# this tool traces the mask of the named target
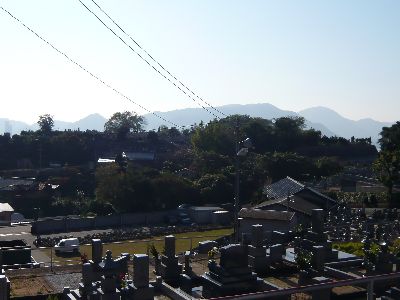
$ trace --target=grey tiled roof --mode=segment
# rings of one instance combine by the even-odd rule
[[[267,220],[274,220],[287,221],[292,219],[295,213],[293,212],[284,211],[268,210],[252,209],[244,208],[242,209],[241,209],[239,213],[239,217],[244,218],[262,219]]]
[[[304,189],[305,189],[305,185],[304,185],[293,179],[289,177],[287,177],[274,183],[270,185],[264,187],[263,192],[267,197],[269,199],[277,199],[284,198],[288,196],[291,196],[299,192]]]

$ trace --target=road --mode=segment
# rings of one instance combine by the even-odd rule
[[[0,241],[6,241],[20,239],[25,240],[27,244],[31,246],[32,250],[31,254],[36,262],[43,262],[50,263],[50,258],[45,252],[38,249],[36,247],[33,243],[37,236],[31,234],[31,224],[23,224],[25,225],[1,226],[0,229]],[[57,237],[65,235],[76,237],[81,237],[85,236],[89,234],[93,234],[112,231],[111,229],[106,230],[96,230],[75,232],[61,233],[46,235],[40,235],[43,237]]]

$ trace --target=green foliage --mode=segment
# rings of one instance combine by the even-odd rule
[[[364,257],[365,254],[363,249],[364,245],[362,242],[339,242],[331,244],[333,245],[331,246],[335,249],[348,253],[361,257]],[[375,256],[379,253],[380,249],[379,245],[375,243],[371,243],[371,248],[369,254],[371,259],[373,260]],[[396,240],[395,242],[396,246],[394,247],[389,247],[390,252],[394,253],[398,253],[396,252],[399,248],[400,240]]]
[[[54,127],[54,123],[53,116],[52,116],[49,114],[39,115],[39,121],[38,119],[37,124],[39,125],[41,133],[47,134],[51,132],[53,127]]]
[[[59,300],[58,295],[54,294],[50,294],[52,295],[48,295],[46,299],[47,300]]]
[[[393,187],[394,183],[400,179],[400,150],[395,150],[391,151],[389,150],[385,150],[380,152],[379,156],[372,166],[375,172],[377,177],[382,183],[384,185],[388,188],[389,197],[393,196],[392,195]]]
[[[348,253],[361,257],[365,256],[364,255],[363,248],[363,243],[359,242],[346,242],[344,243],[333,243],[332,247],[335,249]]]
[[[301,270],[309,270],[311,267],[312,253],[304,249],[299,248],[295,256],[295,261],[300,271]]]
[[[124,112],[120,112],[114,113],[106,123],[105,122],[104,128],[105,132],[109,133],[116,134],[119,139],[124,139],[129,132],[135,132],[135,133],[143,131],[143,125],[146,123],[143,117],[128,111]]]
[[[159,252],[155,246],[153,242],[149,247],[149,251],[152,256],[155,260],[159,260]]]
[[[313,161],[309,158],[293,153],[288,152],[284,153],[280,152],[276,152],[271,155],[265,155],[263,164],[268,171],[272,181],[276,181],[289,176],[299,180],[309,178],[311,174],[317,174],[316,169]]]
[[[333,175],[338,173],[342,171],[344,169],[343,168],[340,164],[335,158],[327,157],[322,157],[317,159],[315,164],[317,168],[317,171],[318,177],[325,177]]]
[[[399,149],[400,147],[400,121],[397,121],[396,123],[389,127],[383,127],[381,133],[380,132],[381,137],[379,140],[380,145],[382,150],[385,151],[394,151]]]
[[[96,192],[97,199],[102,202],[109,202],[118,212],[128,212],[158,210],[176,208],[179,204],[186,203],[191,203],[198,200],[198,193],[190,181],[170,173],[161,173],[156,170],[143,168],[140,171],[129,166],[126,173],[120,173],[117,164],[109,164],[96,169],[96,181],[97,185]]]
[[[197,187],[200,192],[201,197],[203,203],[225,203],[232,202],[233,189],[232,180],[228,180],[226,176],[222,174],[204,174],[200,179],[195,182],[195,187]]]
[[[333,198],[339,201],[347,204],[353,207],[360,207],[364,206],[377,207],[377,203],[385,203],[387,200],[387,193],[385,192],[343,192],[331,192],[330,195]]]

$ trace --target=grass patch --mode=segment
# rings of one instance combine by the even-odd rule
[[[363,243],[359,242],[343,242],[339,243],[333,243],[332,248],[339,250],[343,252],[349,253],[354,255],[362,257],[364,255],[363,250]]]
[[[128,253],[132,254],[143,253],[148,253],[148,248],[152,243],[160,253],[164,248],[164,236],[159,236],[148,239],[129,242],[127,241],[103,244],[103,257],[107,250],[111,250],[114,256],[118,256],[122,253]],[[190,232],[175,234],[176,240],[176,253],[179,253],[198,247],[199,242],[207,240],[213,240],[233,233],[233,228],[227,229],[218,229],[214,230]],[[50,258],[52,254],[54,263],[62,265],[69,264],[76,264],[81,262],[80,255],[66,254],[60,254],[56,255],[49,247],[41,250]],[[88,259],[91,259],[91,245],[80,245],[80,254],[86,254]]]
[[[363,243],[359,242],[342,242],[338,243],[333,243],[332,247],[335,249],[358,256],[362,257],[364,256],[363,247]],[[393,245],[389,247],[389,252],[394,253],[392,254],[398,255],[398,254],[400,250],[400,239],[396,239],[393,243]],[[378,253],[379,251],[379,245],[372,243],[371,248],[374,253]]]

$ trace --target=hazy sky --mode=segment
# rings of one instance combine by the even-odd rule
[[[155,58],[205,100],[216,106],[232,103],[244,104],[268,102],[280,108],[297,111],[314,106],[327,106],[352,119],[370,117],[383,121],[399,120],[400,102],[400,0],[367,1],[363,0],[268,1],[202,0],[149,0],[137,1],[95,0]],[[96,111],[107,117],[117,111],[130,110],[143,114],[143,110],[108,89],[56,52],[0,9],[0,117],[35,122],[40,114],[51,113],[56,119],[74,121]],[[76,0],[0,0],[0,5],[82,65],[111,85],[148,109],[161,111],[198,106],[153,70],[110,32]],[[102,18],[111,24],[90,0],[82,0]],[[136,50],[140,51],[131,41],[118,31]]]

